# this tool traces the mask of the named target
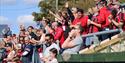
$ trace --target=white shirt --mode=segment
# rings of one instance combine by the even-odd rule
[[[58,52],[58,54],[60,49],[59,46],[57,44],[53,43],[48,47],[47,47],[43,53],[44,58],[45,57],[49,57],[50,55],[50,49],[55,48],[56,48]]]
[[[52,59],[51,61],[45,62],[48,63],[58,63],[58,62],[56,58]]]

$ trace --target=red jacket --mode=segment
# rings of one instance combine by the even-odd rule
[[[54,38],[55,40],[59,40],[60,41],[60,45],[61,47],[64,41],[64,32],[62,27],[58,27],[55,29],[55,33]]]

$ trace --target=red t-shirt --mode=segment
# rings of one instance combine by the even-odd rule
[[[79,22],[81,25],[84,29],[84,30],[83,34],[87,34],[88,32],[87,22],[88,20],[88,16],[83,16],[80,18],[73,19],[75,20],[72,22],[72,25],[77,25]]]
[[[54,39],[57,40],[61,41],[60,42],[60,45],[61,47],[64,41],[64,32],[62,28],[63,27],[58,27],[55,31]]]
[[[117,23],[121,23],[119,22],[121,21],[120,16],[118,16],[113,20],[116,21]],[[116,29],[118,27],[114,25],[113,24],[113,29]]]
[[[77,18],[73,20],[72,25],[76,25],[81,22],[82,16],[81,18]]]
[[[99,27],[95,26],[96,25],[91,25],[89,29],[89,33],[94,33],[99,31]],[[99,15],[95,16],[94,15],[92,19],[95,23],[100,24],[101,20]]]
[[[88,29],[89,31],[87,23],[88,21],[88,16],[84,16],[81,20],[81,25],[84,29],[83,35],[84,34],[88,34]]]
[[[101,21],[100,23],[101,23],[103,29],[105,28],[109,28],[108,27],[110,24],[108,20],[108,16],[112,13],[105,7],[104,7],[102,8],[101,8],[99,13]]]

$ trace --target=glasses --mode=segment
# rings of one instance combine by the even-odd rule
[[[49,41],[51,39],[45,39],[45,41]]]
[[[76,29],[80,29],[78,28],[72,27],[71,29],[78,30]]]

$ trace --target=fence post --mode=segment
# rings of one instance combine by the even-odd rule
[[[93,37],[93,41],[95,46],[99,45],[99,40],[97,36],[95,34]]]

